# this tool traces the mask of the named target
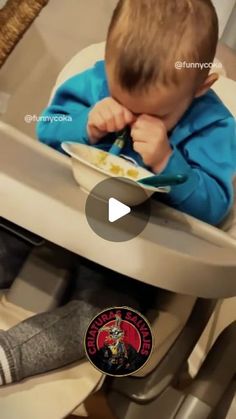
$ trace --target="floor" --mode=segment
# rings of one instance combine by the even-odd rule
[[[102,391],[99,391],[99,392],[92,396],[87,400],[85,405],[88,416],[89,419],[115,419],[110,410],[108,405],[107,405],[105,397]],[[82,419],[82,417],[75,416],[71,415],[73,416],[68,417],[68,419]]]

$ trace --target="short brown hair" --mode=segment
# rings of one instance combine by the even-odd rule
[[[108,32],[106,51],[106,61],[114,63],[115,76],[122,87],[130,92],[139,89],[146,89],[153,83],[161,83],[167,85],[173,83],[177,84],[184,73],[175,69],[176,61],[192,63],[213,63],[218,39],[218,20],[216,12],[211,0],[119,0],[113,15]],[[207,75],[210,69],[198,70],[193,72],[198,79]]]

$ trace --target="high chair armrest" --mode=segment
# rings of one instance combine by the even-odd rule
[[[236,295],[236,241],[225,233],[179,212],[153,201],[150,221],[141,235],[129,241],[120,243],[111,243],[98,236],[89,228],[85,213],[86,196],[73,180],[70,159],[44,145],[34,141],[8,125],[0,123],[0,146],[3,151],[0,155],[0,214],[6,219],[62,247],[104,266],[140,281],[178,293],[207,298],[226,298]]]

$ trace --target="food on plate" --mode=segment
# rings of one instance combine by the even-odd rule
[[[100,167],[104,165],[106,165],[106,161],[108,157],[108,154],[106,152],[100,151],[99,152],[97,158],[96,166]]]
[[[137,180],[139,175],[139,173],[137,169],[131,169],[127,170],[127,176],[133,179]]]
[[[124,175],[124,170],[123,168],[116,164],[111,163],[111,165],[109,171],[110,173],[114,175],[123,177]]]
[[[125,177],[129,178],[133,180],[138,180],[139,176],[139,170],[136,168],[124,168],[120,165],[116,163],[110,161],[111,156],[107,153],[103,151],[99,151],[96,155],[96,157],[93,162],[94,165],[99,168],[107,172],[113,176]]]

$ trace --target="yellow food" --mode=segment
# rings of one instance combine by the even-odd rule
[[[109,172],[114,175],[120,176],[124,176],[124,169],[119,166],[120,165],[111,164],[111,166]]]
[[[138,170],[134,169],[130,169],[128,170],[127,171],[127,176],[133,179],[137,179],[139,175],[139,174]]]
[[[112,163],[110,163],[108,159],[109,155],[105,152],[100,150],[96,157],[96,159],[95,166],[107,171],[108,172],[114,176],[127,177],[134,180],[137,180],[139,176],[139,172],[137,169],[133,168],[126,170],[128,169],[123,169],[120,165]],[[108,165],[109,163],[110,167]]]
[[[100,151],[98,155],[98,156],[97,160],[96,165],[101,166],[106,164],[106,161],[108,156],[105,152],[101,151]]]

